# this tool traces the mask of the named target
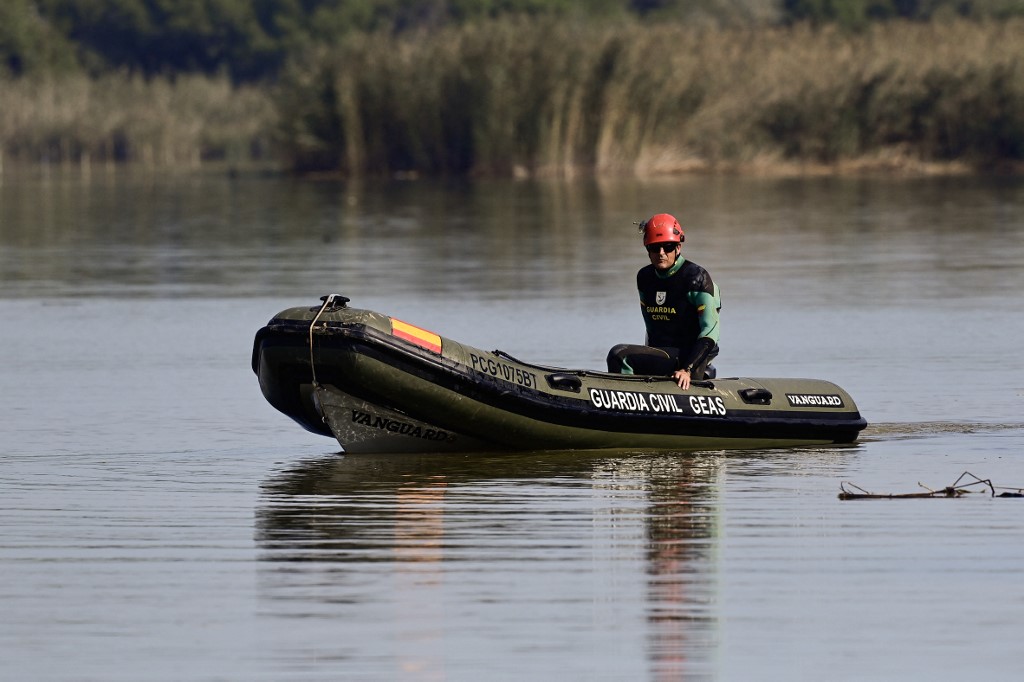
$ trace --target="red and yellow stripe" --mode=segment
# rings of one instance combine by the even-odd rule
[[[434,333],[415,326],[394,318],[390,318],[392,325],[392,332],[394,336],[436,353],[442,353],[441,337]]]

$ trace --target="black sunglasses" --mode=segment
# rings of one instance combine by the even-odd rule
[[[667,243],[662,243],[650,244],[645,247],[650,254],[656,254],[662,251],[666,253],[670,253],[676,249],[679,243],[672,242]]]

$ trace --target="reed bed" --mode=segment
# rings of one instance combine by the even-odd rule
[[[568,174],[579,171],[645,174],[705,170],[753,170],[870,167],[987,167],[1024,160],[1024,19],[997,22],[950,21],[921,24],[894,22],[872,25],[860,32],[845,32],[833,27],[700,31],[678,26],[604,25],[548,21],[502,20],[398,39],[368,36],[316,54],[292,69],[279,96],[282,130],[289,165],[297,169],[338,170],[347,173],[379,172]]]
[[[1024,20],[875,23],[858,32],[803,25],[785,28],[699,29],[673,24],[653,26],[627,21],[612,25],[583,20],[508,18],[407,35],[352,35],[336,46],[321,46],[294,60],[276,85],[237,87],[224,78],[192,76],[146,80],[122,74],[0,81],[0,159],[58,162],[125,161],[156,165],[193,167],[210,160],[244,161],[269,158],[295,172],[539,175],[569,175],[580,172],[643,174],[712,171],[778,173],[872,168],[911,169],[987,169],[1024,163]]]
[[[270,95],[258,88],[234,88],[226,78],[187,76],[147,80],[123,74],[109,74],[95,79],[84,75],[0,80],[0,153],[13,162],[71,163],[132,162],[161,167],[197,167],[206,160],[246,162],[268,154],[277,116]]]

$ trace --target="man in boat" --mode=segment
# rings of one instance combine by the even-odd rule
[[[718,353],[720,297],[719,289],[705,269],[682,255],[681,246],[685,239],[684,232],[676,218],[663,212],[639,224],[651,263],[637,272],[637,284],[647,336],[647,346],[623,344],[612,347],[607,359],[609,372],[626,374],[671,375],[682,389],[688,389],[691,381],[715,378],[716,371],[709,363]]]

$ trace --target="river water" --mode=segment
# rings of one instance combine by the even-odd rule
[[[1019,674],[1024,612],[1024,500],[977,492],[958,499],[838,500],[841,484],[879,493],[910,493],[952,485],[965,470],[1003,489],[1024,487],[1024,181],[1010,178],[690,178],[655,181],[503,182],[429,181],[353,184],[248,176],[7,171],[0,186],[0,676],[12,680],[397,680],[959,679]],[[834,380],[853,395],[870,425],[856,446],[730,453],[529,453],[513,455],[346,457],[334,441],[305,432],[265,403],[249,365],[253,334],[276,312],[332,292],[460,341],[546,364],[599,368],[610,345],[643,339],[632,277],[646,261],[632,223],[658,211],[676,212],[687,230],[686,254],[709,269],[723,290],[721,376],[807,376]]]

